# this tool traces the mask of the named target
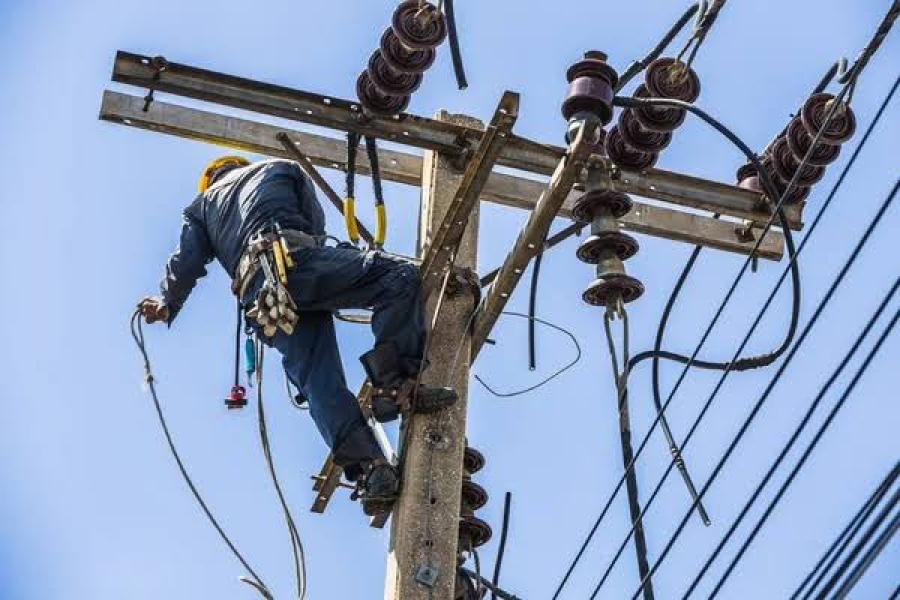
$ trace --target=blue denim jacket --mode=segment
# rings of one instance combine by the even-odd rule
[[[249,239],[253,234],[266,227],[274,220],[284,228],[295,229],[317,236],[325,234],[324,214],[311,182],[296,162],[275,159],[263,161],[227,172],[206,191],[197,196],[184,212],[180,242],[168,262],[165,276],[160,284],[162,297],[170,311],[169,323],[175,318],[198,280],[206,274],[206,265],[215,258],[233,279],[241,255]]]

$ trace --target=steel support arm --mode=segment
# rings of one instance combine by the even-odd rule
[[[592,145],[589,141],[595,130],[592,123],[587,123],[580,128],[576,139],[558,165],[546,189],[539,199],[499,271],[498,275],[485,294],[483,302],[474,320],[471,349],[471,360],[474,361],[514,290],[532,257],[538,252],[545,242],[551,224],[577,180],[591,154]]]
[[[115,81],[183,96],[344,131],[351,131],[425,149],[435,150],[449,156],[460,156],[481,139],[483,132],[463,125],[445,123],[411,114],[402,114],[394,118],[376,117],[364,114],[359,104],[341,99],[223,74],[137,54],[119,51],[116,57],[112,76]],[[622,191],[763,223],[767,221],[769,215],[762,207],[763,196],[745,189],[654,169],[639,174],[622,172],[607,162],[602,165]],[[564,153],[562,148],[511,135],[497,159],[498,164],[544,175],[551,175]],[[793,228],[799,228],[801,223],[801,207],[787,207],[787,217]],[[676,175],[678,186],[665,185]]]
[[[240,149],[270,156],[292,157],[276,139],[280,132],[287,131],[292,139],[316,166],[346,171],[346,143],[332,138],[163,102],[156,100],[143,112],[144,98],[106,90],[103,96],[100,119],[143,129]],[[752,249],[754,243],[745,241],[737,232],[737,223],[658,206],[635,202],[635,209],[622,219],[622,225],[627,230],[691,244],[700,244],[722,250],[745,254]],[[481,199],[531,211],[547,184],[534,180],[495,172],[490,174],[481,192]],[[379,160],[383,179],[416,186],[421,184],[422,157],[379,147]],[[778,231],[771,231],[766,237],[758,252],[759,258],[780,260],[783,253],[783,237]],[[573,192],[563,205],[559,216],[569,217],[572,202],[580,194]],[[369,174],[367,159],[362,155],[357,161],[357,173]]]

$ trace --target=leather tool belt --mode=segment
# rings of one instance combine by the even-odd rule
[[[285,241],[287,246],[286,250],[291,253],[299,249],[321,247],[320,238],[299,230],[285,229],[278,234],[270,232],[256,234],[252,237],[239,261],[235,277],[231,285],[232,292],[241,298],[247,287],[261,268],[259,260],[260,254],[271,249],[273,241],[280,238]]]

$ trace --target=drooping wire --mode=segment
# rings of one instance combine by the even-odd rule
[[[543,252],[535,257],[532,270],[532,275],[530,287],[528,313],[528,352],[529,370],[532,371],[536,370],[536,349],[535,322],[538,286],[543,255]]]
[[[851,157],[843,169],[832,190],[812,224],[798,251],[801,252],[820,222],[822,216],[832,201],[837,191],[840,187],[872,133],[878,124],[900,83],[900,77],[898,77],[854,151]],[[689,589],[688,594],[692,591],[735,530],[744,517],[746,512],[754,502],[773,474],[776,467],[785,456],[780,455],[773,468],[766,477],[738,518],[723,539],[706,564],[701,570]]]
[[[568,363],[550,375],[535,384],[528,387],[510,392],[500,392],[496,390],[488,384],[476,373],[474,377],[485,389],[495,397],[504,398],[508,398],[526,394],[535,390],[547,384],[567,371],[580,361],[582,354],[581,347],[575,335],[569,331],[559,326],[545,320],[525,314],[512,311],[505,311],[500,314],[510,316],[527,319],[541,324],[564,334],[571,340],[576,352],[576,356]],[[460,350],[462,343],[457,351],[451,372],[451,376],[455,369]]]
[[[742,509],[721,541],[693,581],[684,598],[691,594],[757,499],[807,426],[822,400],[857,352],[867,337],[900,286],[900,278],[898,278],[851,348],[812,402],[807,412],[751,497]],[[900,317],[900,310],[898,310],[880,338],[868,355],[840,400],[835,405],[807,446],[804,452],[718,581],[710,597],[716,596],[746,552],[794,480],[844,404],[847,398]]]
[[[457,81],[458,89],[463,90],[467,89],[468,85],[461,52],[456,21],[454,6],[454,0],[444,0],[444,5],[448,28],[448,38],[451,51],[451,55],[455,76]]]
[[[796,257],[789,234],[789,227],[781,206],[796,184],[796,175],[787,185],[783,194],[779,194],[767,170],[760,164],[759,159],[739,137],[703,110],[691,104],[675,100],[663,99],[621,98],[617,97],[614,101],[619,106],[630,106],[651,105],[682,108],[699,117],[722,134],[743,152],[750,163],[757,168],[761,183],[769,198],[778,199],[771,211],[772,215],[767,222],[696,347],[691,356],[683,360],[685,366],[667,399],[658,410],[654,420],[639,446],[634,459],[618,482],[561,581],[553,598],[558,597],[606,515],[614,500],[645,447],[657,425],[665,418],[665,413],[691,366],[704,367],[704,361],[698,361],[697,357],[734,294],[738,285],[744,276],[765,236],[771,228],[776,217],[781,221],[791,258],[788,266],[795,286],[795,306],[799,306],[799,275]],[[739,354],[735,354],[734,360],[724,364],[725,370],[719,386],[731,371],[766,364],[763,360],[773,360],[770,355],[738,360]],[[810,150],[817,146],[822,133],[829,123],[847,90],[845,86],[824,119],[825,123],[813,140]],[[681,356],[674,353],[665,352],[660,356],[681,362]],[[667,477],[676,462],[674,457],[663,477]],[[751,333],[762,318],[764,310],[757,318]],[[646,511],[659,489],[660,485],[645,507]],[[801,164],[807,164],[811,152],[808,152]],[[719,369],[718,363],[710,363],[708,368]],[[765,310],[774,298],[774,293],[766,304]],[[749,339],[749,334],[739,351],[740,352]]]
[[[204,514],[234,556],[251,577],[242,577],[238,579],[252,587],[268,600],[273,600],[273,596],[263,581],[240,552],[216,519],[191,478],[175,445],[161,406],[156,389],[149,356],[147,349],[143,330],[141,313],[139,309],[131,316],[131,334],[143,360],[145,376],[145,380],[155,407],[159,422],[171,454],[176,463],[181,475]]]
[[[756,403],[723,455],[719,460],[700,492],[699,497],[703,497],[714,482],[760,410],[785,371],[805,341],[814,326],[848,273],[855,263],[861,251],[865,246],[871,235],[894,200],[897,192],[897,184],[884,201],[857,244],[817,307],[815,311],[763,393]],[[696,505],[696,501],[689,508],[675,532],[670,538],[651,570],[651,575],[664,561],[672,547],[680,536]],[[687,438],[686,443],[704,415],[710,403],[709,399],[702,412],[695,421]],[[710,399],[720,390],[723,380],[721,377]],[[638,589],[632,598],[636,598],[641,588]]]
[[[307,592],[307,578],[304,547],[291,512],[279,481],[272,456],[265,415],[263,396],[263,381],[262,377],[264,364],[265,347],[261,340],[257,339],[256,349],[257,359],[256,381],[257,393],[257,412],[260,440],[270,478],[277,495],[290,536],[297,586],[297,600],[305,600]]]
[[[641,455],[658,423],[665,418],[665,411],[691,366],[709,365],[713,369],[719,368],[719,363],[708,363],[697,360],[697,356],[705,344],[709,336],[731,299],[738,285],[745,274],[765,236],[771,228],[776,217],[780,220],[791,255],[794,255],[789,236],[789,227],[781,207],[785,197],[797,182],[792,182],[788,185],[784,195],[779,195],[769,174],[761,165],[757,156],[743,141],[726,127],[703,110],[691,104],[675,100],[624,98],[617,98],[613,101],[619,105],[638,105],[643,104],[682,108],[699,117],[733,143],[759,171],[761,183],[769,197],[779,199],[772,209],[772,214],[768,220],[713,318],[691,356],[684,359],[685,367],[675,387],[665,403],[660,407],[653,422],[644,437],[633,459],[621,477],[561,580],[554,595],[554,600],[558,598],[578,563],[581,559],[612,504],[635,465],[637,458]],[[795,297],[799,305],[799,274],[796,260],[792,260],[790,266],[795,286]],[[677,360],[682,357],[675,353],[663,352],[660,356]],[[724,364],[729,370],[739,363],[732,361]],[[744,359],[748,365],[760,359]],[[632,362],[640,360],[640,355],[634,358]]]
[[[872,493],[847,525],[792,594],[789,600],[797,600],[804,591],[803,599],[808,600],[847,549],[869,517],[900,475],[900,463],[895,463],[893,468]]]
[[[500,573],[505,552],[509,527],[509,522],[510,518],[512,494],[507,491],[505,495],[500,539],[497,556],[493,572],[492,583],[495,587],[499,586]],[[492,588],[491,596],[491,600],[496,600],[497,596],[495,591]]]
[[[639,576],[643,579],[648,576],[649,569],[646,538],[644,532],[637,478],[634,469],[627,470],[635,457],[631,440],[631,423],[627,392],[630,358],[630,336],[628,314],[619,298],[617,306],[608,306],[604,314],[604,328],[617,394],[617,410],[619,418],[620,436],[623,463],[626,470],[626,483],[630,517],[634,524],[634,537]],[[622,329],[622,361],[620,369],[611,322],[616,315],[621,316],[623,324]],[[644,589],[645,600],[654,600],[653,584],[648,579],[648,584]]]

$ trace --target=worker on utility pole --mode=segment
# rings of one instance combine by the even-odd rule
[[[372,515],[388,511],[399,493],[399,473],[386,459],[346,382],[335,333],[333,312],[340,309],[371,309],[375,347],[360,358],[373,386],[371,405],[375,419],[385,423],[411,411],[429,413],[454,405],[458,396],[453,389],[419,385],[417,376],[424,363],[425,339],[424,309],[417,266],[375,250],[362,250],[351,244],[326,245],[324,213],[311,182],[297,163],[285,160],[266,160],[252,164],[242,157],[226,156],[209,163],[201,175],[198,196],[184,211],[180,243],[169,260],[161,286],[161,295],[145,297],[138,305],[146,321],[172,323],[198,279],[206,275],[206,265],[215,257],[229,274],[245,321],[266,344],[279,350],[289,379],[308,399],[311,416],[348,480],[356,481],[365,512]]]

